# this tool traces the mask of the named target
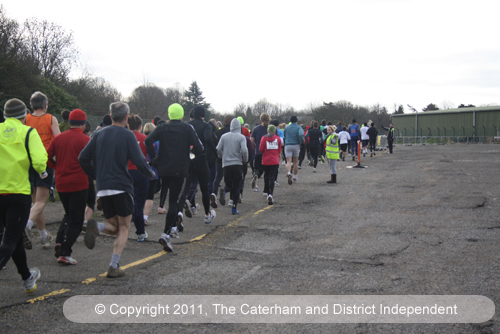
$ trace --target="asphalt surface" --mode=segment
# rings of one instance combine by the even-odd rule
[[[216,208],[217,216],[210,225],[204,225],[202,213],[185,219],[185,229],[180,238],[173,240],[174,253],[164,253],[157,240],[163,229],[165,215],[156,214],[158,195],[150,219],[152,226],[148,227],[149,242],[137,243],[133,226],[120,263],[128,275],[117,280],[100,276],[106,272],[112,253],[113,237],[99,236],[94,250],[87,250],[80,235],[72,256],[79,262],[74,266],[59,266],[52,250],[43,250],[36,238],[34,250],[27,252],[29,265],[39,267],[42,275],[35,292],[27,295],[12,260],[1,273],[0,318],[2,333],[40,332],[45,333],[149,333],[155,331],[189,333],[272,333],[491,333],[500,332],[498,314],[488,322],[477,324],[458,323],[454,324],[323,324],[317,323],[295,324],[86,324],[70,322],[63,314],[63,303],[71,297],[83,295],[385,295],[481,295],[489,298],[498,306],[500,285],[499,281],[500,225],[498,202],[499,192],[500,145],[461,145],[396,146],[393,155],[379,151],[374,158],[361,158],[365,169],[352,169],[353,161],[338,162],[338,184],[325,184],[330,177],[327,164],[319,164],[316,174],[304,161],[297,183],[290,186],[286,183],[284,166],[280,166],[279,187],[275,188],[275,206],[269,206],[262,195],[263,179],[257,181],[261,192],[252,192],[248,175],[243,200],[238,207],[240,215],[232,216],[228,206]],[[62,216],[62,205],[57,202],[48,204],[45,212],[49,230],[54,236]]]

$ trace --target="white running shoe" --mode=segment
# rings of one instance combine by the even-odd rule
[[[210,210],[209,214],[205,216],[204,222],[206,223],[204,224],[210,224],[215,217],[216,217],[216,213],[214,209]]]

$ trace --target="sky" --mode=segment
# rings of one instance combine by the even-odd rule
[[[179,84],[186,89],[195,80],[209,104],[218,112],[229,113],[240,103],[253,104],[264,98],[271,103],[289,105],[300,111],[327,102],[346,100],[360,106],[383,105],[391,112],[400,104],[409,112],[408,104],[420,110],[432,102],[442,109],[456,107],[460,104],[500,105],[500,45],[498,41],[497,12],[498,2],[490,0],[465,1],[461,0],[343,0],[315,1],[278,0],[228,1],[224,0],[140,1],[90,0],[75,3],[56,0],[1,0],[7,16],[21,22],[32,17],[56,23],[73,33],[83,67],[91,69],[94,76],[104,77],[127,98],[137,86],[147,81],[165,89]]]

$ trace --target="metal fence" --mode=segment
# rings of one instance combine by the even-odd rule
[[[468,144],[500,144],[500,137],[484,136],[416,136],[418,137],[410,136],[400,136],[395,138],[394,144],[411,145],[429,145],[436,144],[434,145],[455,144],[459,143]]]

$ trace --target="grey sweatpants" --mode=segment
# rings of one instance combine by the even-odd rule
[[[330,172],[332,174],[337,174],[336,167],[336,160],[329,159],[328,162],[329,160]]]

